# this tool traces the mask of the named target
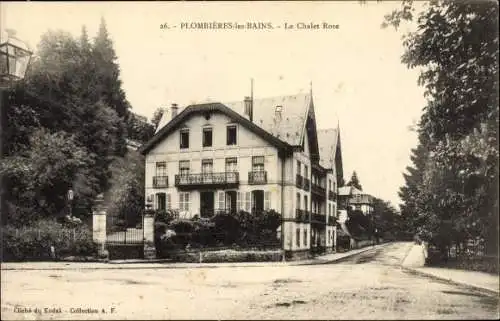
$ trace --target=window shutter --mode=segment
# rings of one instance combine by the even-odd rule
[[[166,203],[167,201],[166,207],[167,209],[171,209],[172,208],[171,205],[171,194],[167,193],[169,194],[166,194]]]
[[[219,204],[218,206],[219,210],[224,210],[225,208],[225,193],[222,191],[217,192],[219,193]]]
[[[251,208],[251,194],[250,192],[246,192],[245,195],[245,211],[250,212]]]
[[[237,194],[237,210],[240,211],[242,210],[242,201],[241,196],[242,196],[241,194],[243,193],[240,192],[235,193]]]
[[[190,195],[191,194],[187,193],[185,195],[185,210],[188,211],[189,211],[190,205]]]
[[[271,204],[271,193],[270,191],[266,191],[265,193],[264,202],[264,209],[266,210],[270,210]]]

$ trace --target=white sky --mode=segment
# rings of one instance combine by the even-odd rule
[[[404,183],[402,172],[409,163],[410,149],[417,144],[416,134],[407,128],[418,121],[425,102],[422,88],[417,86],[418,71],[406,68],[399,60],[403,52],[401,37],[406,28],[396,32],[392,28],[380,29],[383,16],[399,6],[399,2],[369,2],[363,5],[353,2],[261,2],[257,3],[235,2],[206,3],[164,2],[106,2],[102,3],[52,2],[32,3],[13,2],[0,4],[2,27],[15,29],[19,37],[35,48],[42,34],[48,30],[62,29],[79,37],[82,25],[86,25],[91,39],[95,36],[102,16],[104,17],[118,58],[124,90],[135,112],[150,118],[156,108],[176,102],[181,105],[201,100],[230,101],[239,100],[250,93],[250,78],[254,77],[254,94],[255,98],[307,92],[312,81],[318,129],[336,126],[337,115],[340,120],[344,171],[346,182],[355,169],[365,192],[390,201],[396,206],[399,202],[397,191]],[[244,30],[160,30],[160,24],[177,25],[181,22],[272,22],[274,25],[327,22],[341,26],[338,30]]]

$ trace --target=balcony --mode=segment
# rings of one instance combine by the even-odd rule
[[[303,187],[302,187],[305,191],[309,191],[310,189],[310,180],[306,178],[304,178],[303,183]]]
[[[328,225],[331,226],[335,226],[336,224],[337,219],[336,218],[335,216],[329,216],[328,219]]]
[[[248,183],[252,185],[267,184],[267,171],[251,171],[253,172],[248,172]]]
[[[311,186],[311,192],[314,194],[323,198],[326,198],[326,191],[325,187],[319,186],[321,185],[313,184]]]
[[[175,186],[181,189],[213,188],[218,187],[231,188],[239,186],[239,174],[236,172],[220,172],[218,173],[203,173],[191,174],[175,175]]]
[[[311,223],[322,224],[326,224],[326,216],[325,214],[321,214],[313,213],[311,216]]]
[[[308,223],[309,221],[309,215],[310,213],[308,211],[300,209],[296,209],[296,222],[301,223]]]
[[[167,188],[168,186],[168,176],[153,176],[153,187],[156,188]]]
[[[303,188],[303,183],[304,179],[301,175],[297,174],[296,177],[296,187],[301,188]]]
[[[330,190],[328,193],[328,199],[332,201],[336,201],[336,194],[335,192]]]

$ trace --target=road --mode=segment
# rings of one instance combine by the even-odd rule
[[[393,243],[361,253],[333,264],[289,266],[228,267],[177,269],[42,270],[34,271],[2,271],[2,319],[193,319],[439,319],[498,319],[498,297],[467,288],[413,274],[401,269],[400,265],[411,245],[407,243]],[[43,312],[44,308],[57,309],[52,313]],[[34,312],[37,307],[42,313]]]

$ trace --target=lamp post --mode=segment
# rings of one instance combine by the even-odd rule
[[[15,31],[8,29],[4,31],[0,30],[0,158],[3,158],[4,154],[3,129],[5,126],[6,110],[8,102],[8,91],[15,82],[23,79],[31,59],[32,53],[27,44],[15,37]],[[4,191],[3,186],[3,177],[0,177],[0,213],[3,213],[4,208],[4,199],[3,195]]]

